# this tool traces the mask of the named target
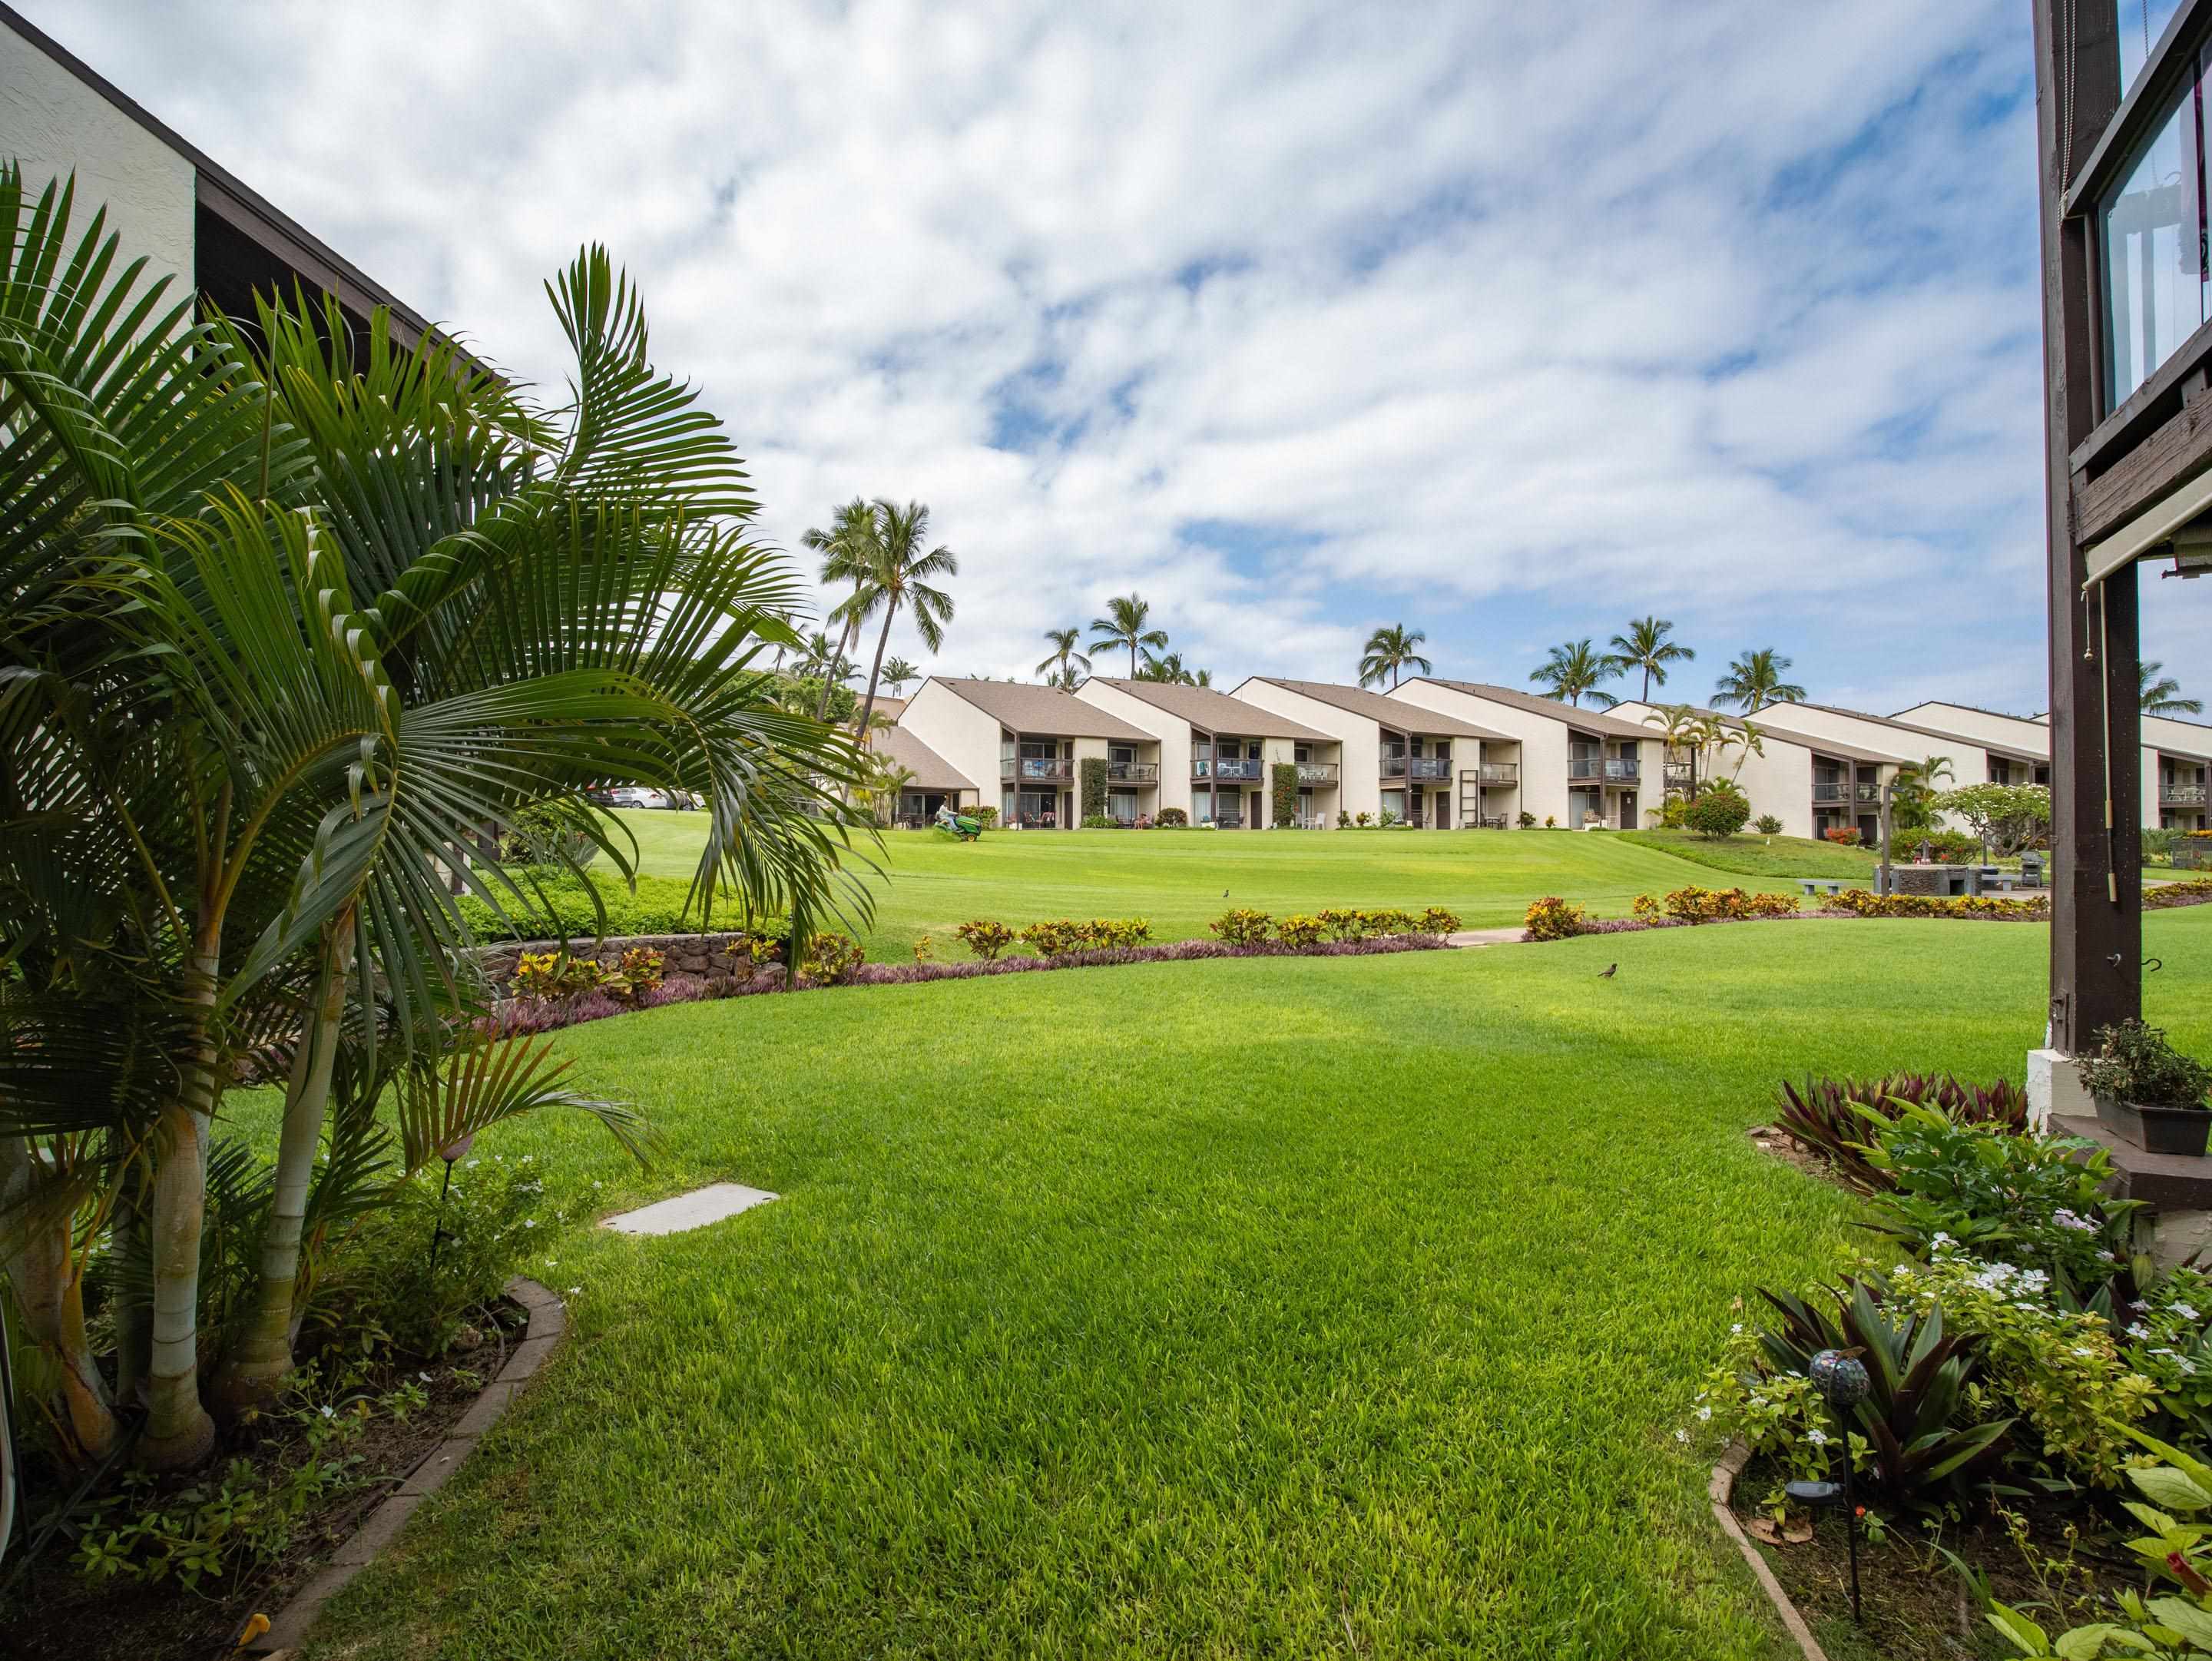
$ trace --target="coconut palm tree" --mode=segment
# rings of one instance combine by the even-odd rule
[[[2163,664],[2158,660],[2144,660],[2139,664],[2139,703],[2140,714],[2161,716],[2201,715],[2205,709],[2202,700],[2182,697],[2179,679],[2162,674]]]
[[[1620,672],[1612,660],[1594,651],[1592,641],[1585,639],[1553,647],[1545,664],[1528,677],[1531,681],[1545,687],[1550,695],[1577,707],[1582,696],[1590,696],[1598,708],[1608,708],[1620,700],[1600,689],[1603,681],[1615,678]]]
[[[1131,678],[1139,678],[1139,654],[1143,651],[1164,652],[1170,642],[1165,630],[1146,627],[1151,605],[1133,593],[1128,595],[1109,599],[1104,616],[1095,618],[1090,626],[1093,637],[1088,645],[1091,651],[1126,648],[1129,654]]]
[[[801,534],[801,545],[821,555],[820,578],[825,587],[851,583],[854,593],[830,611],[830,620],[841,625],[835,649],[820,654],[823,676],[815,718],[826,721],[833,684],[849,676],[825,672],[844,666],[847,654],[856,642],[862,618],[852,607],[860,593],[882,538],[877,507],[857,496],[836,511],[830,528],[811,527]]]
[[[1743,652],[1723,674],[1717,686],[1713,702],[1724,707],[1734,706],[1747,715],[1777,703],[1802,703],[1807,697],[1806,687],[1783,680],[1793,660],[1779,654],[1771,648]]]
[[[1091,671],[1091,660],[1079,649],[1082,631],[1077,627],[1044,630],[1044,636],[1054,649],[1036,666],[1036,672],[1045,678],[1047,684],[1073,691]]]
[[[902,507],[886,498],[874,503],[878,531],[860,571],[857,592],[847,605],[855,625],[878,610],[884,617],[855,731],[865,733],[869,727],[890,628],[902,610],[909,611],[923,643],[934,654],[941,648],[945,625],[954,617],[954,601],[929,580],[958,575],[958,560],[952,550],[942,545],[926,550],[931,511],[926,504],[911,501]]]
[[[1179,652],[1170,652],[1158,656],[1147,653],[1135,678],[1151,682],[1194,686],[1212,686],[1211,669],[1193,670],[1185,665]]]
[[[0,1140],[100,1134],[153,1175],[122,1208],[143,1217],[153,1269],[150,1323],[122,1340],[125,1372],[146,1383],[148,1463],[192,1463],[212,1441],[200,1389],[199,1271],[210,1128],[240,1041],[288,1025],[296,1035],[259,1283],[230,1374],[242,1391],[287,1366],[301,1224],[346,1005],[374,987],[403,1043],[443,1033],[471,996],[449,871],[500,910],[499,880],[474,867],[482,827],[541,806],[623,863],[626,849],[584,805],[585,788],[612,778],[691,788],[714,806],[694,893],[704,911],[720,891],[823,904],[849,818],[824,785],[857,771],[849,740],[772,708],[757,661],[798,593],[779,560],[739,538],[753,506],[718,423],[645,360],[642,310],[602,250],[583,253],[556,286],[556,309],[579,356],[571,405],[529,411],[434,339],[410,355],[374,315],[365,367],[333,302],[313,319],[262,310],[265,357],[228,324],[132,312],[139,276],[95,230],[67,258],[68,192],[27,214],[17,173],[3,168],[0,207],[19,257],[0,277],[0,665],[8,691],[0,703],[0,930],[21,972],[0,985]]]
[[[1407,630],[1403,624],[1376,628],[1367,639],[1359,666],[1359,684],[1364,687],[1379,684],[1387,678],[1394,690],[1399,684],[1403,670],[1416,667],[1423,675],[1432,672],[1431,661],[1416,650],[1425,640],[1425,631]]]
[[[904,696],[904,688],[907,684],[920,678],[923,672],[902,656],[894,656],[883,665],[882,681],[890,690],[891,696],[897,697]]]
[[[1674,625],[1671,621],[1653,616],[1633,619],[1626,632],[1611,636],[1612,660],[1623,672],[1641,671],[1643,677],[1642,701],[1648,702],[1652,686],[1666,684],[1668,664],[1695,660],[1695,650],[1669,639]]]

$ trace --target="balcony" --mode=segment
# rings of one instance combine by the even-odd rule
[[[2208,797],[2212,795],[2205,785],[2161,782],[2160,788],[2160,800],[2162,806],[2182,807],[2194,806],[2202,807],[2208,805]]]
[[[1335,763],[1301,762],[1296,764],[1298,775],[1298,783],[1303,786],[1334,786],[1339,781],[1339,764]]]
[[[1670,761],[1664,764],[1664,784],[1667,788],[1686,790],[1695,781],[1695,769],[1692,763]]]
[[[1568,777],[1575,781],[1601,781],[1607,784],[1634,784],[1640,777],[1640,764],[1636,759],[1621,757],[1571,757],[1568,764]]]
[[[1243,759],[1193,757],[1191,776],[1194,779],[1212,779],[1221,782],[1258,782],[1265,781],[1267,765],[1260,760]]]
[[[1069,782],[1074,779],[1075,764],[1072,759],[1056,757],[1002,757],[1001,781]]]
[[[1482,787],[1501,786],[1510,788],[1517,785],[1519,779],[1518,764],[1484,763],[1463,771],[1462,779],[1471,779]]]
[[[1153,763],[1109,762],[1107,776],[1109,783],[1144,785],[1157,784],[1159,776],[1158,764]]]
[[[1380,776],[1385,779],[1401,778],[1418,780],[1449,780],[1452,776],[1452,764],[1449,757],[1408,757],[1384,755],[1380,762]]]

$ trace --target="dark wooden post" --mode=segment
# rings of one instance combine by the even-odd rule
[[[2038,99],[2047,429],[2046,483],[2053,837],[2051,1011],[2054,1046],[2079,1054],[2099,1027],[2140,1013],[2141,935],[2137,576],[2130,566],[2083,598],[2084,555],[2076,539],[2071,454],[2095,426],[2100,320],[2092,309],[2091,237],[2086,216],[2065,216],[2060,204],[2075,171],[2113,117],[2120,97],[2115,9],[2076,0],[2033,0]]]

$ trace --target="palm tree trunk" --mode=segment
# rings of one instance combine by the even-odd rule
[[[88,1463],[109,1453],[118,1433],[112,1402],[91,1349],[85,1326],[82,1276],[74,1254],[70,1214],[32,1220],[21,1249],[6,1263],[16,1299],[26,1317],[27,1335],[55,1364],[71,1456]],[[45,1161],[27,1138],[0,1139],[0,1212],[10,1211],[29,1201],[39,1183]]]
[[[896,599],[886,597],[884,619],[872,666],[868,684],[856,732],[865,744],[890,630],[897,608]]]
[[[1644,665],[1644,673],[1642,696],[1640,701],[1648,703],[1650,687],[1650,667],[1648,662]]]
[[[822,686],[816,718],[817,721],[827,721],[835,672],[847,649],[857,635],[858,618],[848,618],[830,661],[823,666]]]
[[[283,1114],[271,1205],[252,1314],[215,1390],[219,1402],[233,1412],[272,1400],[293,1362],[291,1338],[303,1223],[322,1124],[326,1116],[356,934],[356,915],[349,906],[325,927],[314,1011],[294,1060]]]
[[[116,1370],[115,1399],[122,1404],[142,1404],[150,1370],[151,1332],[149,1305],[136,1296],[118,1296],[114,1309]],[[141,1202],[141,1185],[136,1171],[125,1171],[121,1177],[123,1185],[114,1208],[112,1232],[113,1250],[118,1260],[127,1262],[143,1260],[150,1255],[147,1213]]]
[[[197,1321],[201,1243],[205,1199],[205,1157],[215,1098],[216,1061],[212,1029],[219,965],[220,924],[212,895],[204,895],[191,967],[192,1052],[181,1090],[161,1110],[156,1121],[152,1226],[153,1284],[152,1335],[148,1426],[137,1450],[141,1463],[155,1469],[183,1469],[199,1463],[213,1448],[215,1427],[199,1396]]]

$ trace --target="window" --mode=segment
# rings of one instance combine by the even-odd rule
[[[2109,410],[2124,402],[2206,319],[2203,88],[2200,65],[2172,111],[2099,211]]]
[[[2151,47],[2156,43],[2180,6],[2181,0],[2115,0],[2123,93],[2130,88],[2147,62]]]

